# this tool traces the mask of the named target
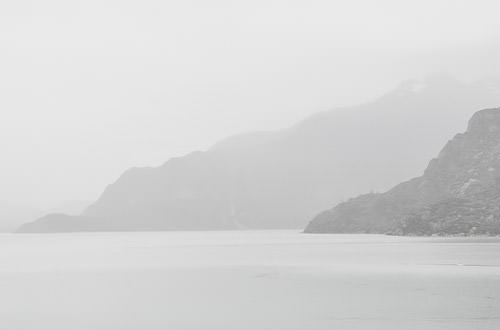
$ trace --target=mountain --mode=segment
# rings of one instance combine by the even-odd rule
[[[0,201],[0,232],[13,232],[23,224],[36,218],[40,217],[43,213],[42,211],[34,207],[12,203],[4,201]]]
[[[68,201],[63,201],[59,203],[45,212],[46,214],[50,214],[52,213],[57,214],[76,215],[80,215],[91,203],[92,202],[81,200],[66,200]]]
[[[466,132],[457,135],[444,146],[438,157],[432,160],[422,176],[400,184],[385,193],[364,195],[354,198],[316,216],[305,229],[306,232],[315,233],[361,232],[374,233],[382,233],[386,232],[403,235],[496,234],[500,234],[500,108],[483,110],[475,113],[470,120]]]
[[[419,81],[408,81],[376,100],[365,104],[318,113],[287,129],[271,132],[256,132],[234,136],[220,142],[205,152],[194,152],[183,157],[175,158],[156,168],[134,168],[127,171],[114,183],[108,186],[99,199],[84,211],[81,218],[68,218],[68,225],[61,227],[61,215],[49,216],[22,227],[20,231],[138,230],[200,230],[246,228],[303,228],[315,214],[348,196],[372,190],[385,190],[424,167],[426,160],[431,157],[453,132],[458,131],[474,109],[500,104],[500,84],[490,81],[463,83],[445,75],[438,75]]]
[[[82,201],[67,201],[60,203],[56,206],[49,209],[38,208],[30,206],[17,204],[4,201],[0,201],[0,232],[12,232],[17,230],[22,225],[48,213],[62,213],[72,215],[80,214],[90,203]]]

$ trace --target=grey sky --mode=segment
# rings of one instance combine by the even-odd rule
[[[0,3],[0,135],[2,158],[0,165],[0,199],[46,206],[70,199],[95,199],[105,186],[114,180],[128,167],[140,165],[159,165],[170,157],[205,148],[227,135],[253,129],[273,129],[287,126],[311,113],[337,106],[366,101],[388,90],[401,81],[439,71],[448,71],[465,80],[500,75],[500,26],[498,1],[305,1],[143,1],[113,1],[109,0],[63,1],[4,1]]]

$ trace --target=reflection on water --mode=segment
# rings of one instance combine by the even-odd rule
[[[500,329],[500,238],[407,238],[371,235],[308,235],[290,231],[229,231],[223,232],[113,233],[0,235],[0,321],[6,329],[32,330],[135,329],[139,330],[174,329],[230,330],[348,329],[415,330],[428,329],[479,330]]]

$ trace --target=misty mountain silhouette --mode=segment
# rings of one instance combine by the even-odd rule
[[[14,203],[4,201],[0,201],[0,232],[12,232],[17,230],[21,225],[40,217],[48,213],[63,213],[66,215],[73,215],[82,213],[82,210],[86,208],[90,203],[83,201],[64,201],[49,209],[38,208],[33,206]]]
[[[94,230],[199,230],[249,228],[302,228],[320,210],[325,209],[347,197],[373,190],[384,190],[422,170],[426,162],[451,135],[459,130],[475,109],[500,105],[500,85],[487,81],[463,83],[445,75],[437,75],[421,81],[408,81],[375,101],[360,105],[318,113],[287,129],[271,132],[257,132],[233,136],[216,144],[206,152],[196,152],[167,161],[164,165],[154,168],[134,168],[127,171],[114,183],[108,186],[98,200],[84,211],[81,217],[71,217],[66,224],[62,215],[50,215],[21,227],[19,232],[48,232]]]
[[[405,182],[382,194],[366,194],[350,200],[320,214],[308,225],[305,231],[314,233],[331,232],[355,232],[378,233],[390,232],[396,234],[427,235],[438,234],[442,235],[457,234],[500,234],[500,108],[479,111],[471,117],[466,133],[457,134],[441,151],[438,157],[432,160],[422,176]]]
[[[16,230],[20,226],[25,223],[43,215],[44,213],[43,211],[34,207],[1,201],[0,202],[0,232],[11,232]]]

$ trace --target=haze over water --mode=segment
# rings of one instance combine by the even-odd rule
[[[368,235],[307,235],[292,231],[216,231],[204,232],[112,233],[0,235],[0,319],[10,330],[59,329],[85,330],[136,329],[201,329],[205,330],[240,329],[276,329],[417,330],[495,330],[500,328],[500,238],[423,238]]]

